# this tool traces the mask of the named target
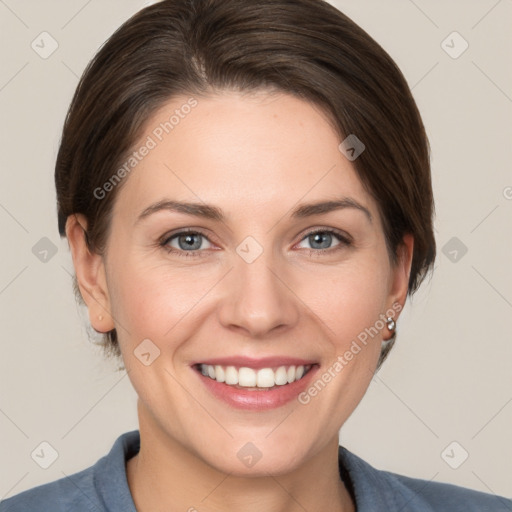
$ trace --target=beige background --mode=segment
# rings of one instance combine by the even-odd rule
[[[423,114],[432,146],[433,177],[437,207],[436,231],[439,250],[434,278],[423,286],[400,318],[398,344],[341,434],[343,444],[376,466],[421,478],[450,482],[512,497],[512,345],[511,341],[512,277],[509,266],[512,259],[512,73],[509,59],[512,52],[512,0],[372,0],[338,0],[333,3],[360,24],[389,52],[403,70]],[[141,1],[85,0],[0,0],[1,68],[0,73],[1,145],[0,229],[2,234],[0,275],[1,375],[0,417],[1,445],[0,497],[6,497],[89,466],[106,453],[120,433],[136,428],[135,397],[125,373],[116,371],[115,364],[102,360],[100,349],[89,342],[71,291],[71,264],[66,242],[59,241],[52,174],[62,123],[79,75],[100,45],[128,17],[145,3]],[[455,30],[470,44],[467,50],[455,60],[445,52],[440,43]],[[30,455],[45,440],[58,452],[58,458],[46,471]],[[56,51],[44,60],[30,45],[45,30],[59,43]],[[59,249],[44,263],[31,250],[45,236]],[[454,35],[446,41],[452,54],[462,49],[463,40]],[[453,440],[458,443],[446,458],[440,454]],[[457,470],[450,467],[460,461],[465,449],[470,456]],[[462,256],[461,243],[468,249]]]

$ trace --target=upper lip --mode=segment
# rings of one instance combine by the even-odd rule
[[[228,357],[211,358],[195,362],[193,365],[202,364],[216,366],[214,365],[241,367],[247,367],[255,369],[268,368],[283,366],[303,366],[316,364],[315,360],[309,360],[295,357],[283,356],[274,356],[259,358],[253,358],[245,356],[232,356]]]

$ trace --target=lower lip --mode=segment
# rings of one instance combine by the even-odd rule
[[[239,409],[252,410],[267,410],[283,406],[294,399],[307,388],[319,366],[313,365],[306,375],[299,380],[289,384],[280,386],[275,386],[269,389],[262,388],[262,391],[254,390],[243,390],[217,381],[203,375],[196,370],[194,370],[209,391],[217,398],[231,406]]]

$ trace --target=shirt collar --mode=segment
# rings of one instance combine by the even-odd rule
[[[430,505],[423,500],[419,494],[403,484],[394,474],[376,469],[366,462],[340,445],[339,450],[339,463],[341,475],[348,473],[349,484],[348,486],[345,477],[343,480],[351,492],[356,505],[357,512],[388,512],[392,510],[414,510],[418,512],[435,512]]]
[[[108,454],[97,462],[94,473],[94,484],[99,496],[105,505],[105,509],[109,512],[137,512],[129,489],[126,472],[126,461],[138,453],[140,448],[140,435],[138,429],[121,435],[116,441]]]

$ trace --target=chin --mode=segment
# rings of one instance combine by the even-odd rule
[[[266,454],[256,449],[255,446],[245,447],[245,452],[239,459],[238,455],[218,458],[216,460],[216,464],[206,461],[218,471],[229,474],[233,477],[254,478],[285,475],[291,473],[299,467],[301,458],[297,458],[297,454],[288,450],[278,453]]]
[[[308,452],[306,440],[299,442],[294,442],[291,435],[288,441],[284,441],[282,436],[273,440],[266,439],[263,435],[251,435],[247,433],[241,438],[232,439],[221,447],[217,444],[215,450],[209,449],[205,451],[203,446],[201,451],[196,453],[204,462],[218,471],[238,477],[263,477],[271,475],[276,476],[289,473],[298,468],[307,457]]]

